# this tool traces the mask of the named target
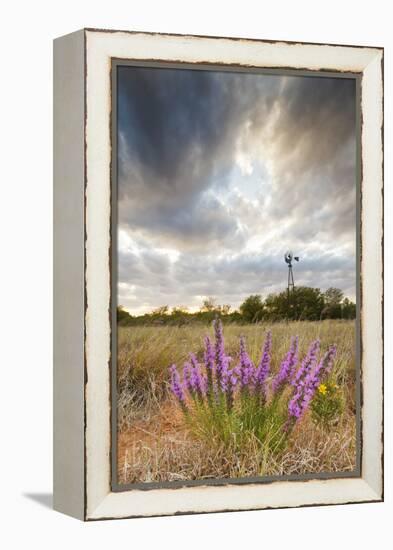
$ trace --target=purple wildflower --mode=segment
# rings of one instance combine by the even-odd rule
[[[224,359],[224,361],[223,359],[219,382],[219,386],[222,392],[225,394],[228,388],[228,382],[231,374],[231,370],[229,367],[229,359],[226,355]]]
[[[209,336],[205,336],[205,349],[204,358],[207,370],[213,371],[214,369],[214,363],[215,357],[213,347],[210,340]]]
[[[294,421],[298,420],[301,416],[303,411],[301,406],[302,402],[303,392],[304,391],[302,386],[299,386],[295,392],[294,396],[293,396],[288,405],[289,421]]]
[[[215,355],[215,371],[217,387],[217,391],[219,388],[225,394],[228,390],[228,383],[230,368],[231,357],[226,355],[225,351],[222,322],[218,319],[215,319],[213,324],[214,328],[215,336],[215,345],[214,349]]]
[[[249,385],[253,380],[254,375],[255,371],[255,367],[246,350],[244,337],[242,336],[240,339],[240,345],[239,362],[238,369],[240,380],[240,384],[242,388],[247,388],[248,390]]]
[[[296,388],[304,379],[313,368],[317,360],[317,357],[320,350],[320,341],[321,340],[317,339],[310,344],[310,345],[307,353],[300,366],[292,378],[292,385]]]
[[[317,358],[320,348],[320,342],[318,338],[310,344],[308,351],[299,368],[294,375],[292,379],[292,384],[294,387],[294,393],[288,405],[288,413],[289,417],[285,428],[288,430],[301,418],[305,411],[304,404],[304,399],[306,392],[306,387],[305,382],[309,374],[314,368],[317,362]]]
[[[291,344],[289,350],[286,355],[281,364],[279,371],[273,380],[272,387],[274,393],[277,393],[283,389],[285,383],[291,380],[293,376],[296,366],[298,359],[298,336],[291,338]]]
[[[217,381],[220,382],[223,370],[226,368],[227,364],[224,345],[223,329],[221,321],[219,319],[215,319],[213,323],[215,336],[215,363],[216,369]]]
[[[307,409],[314,395],[316,390],[322,379],[324,377],[332,370],[333,362],[336,352],[336,346],[331,346],[325,354],[318,364],[316,364],[316,356],[313,360],[313,364],[304,377],[299,379],[293,396],[288,405],[289,423],[293,424],[303,416]]]
[[[256,370],[255,375],[255,382],[256,388],[261,394],[263,401],[266,399],[266,380],[268,376],[270,369],[271,354],[272,338],[271,331],[267,331],[265,341],[262,351],[262,355],[261,360]]]
[[[173,393],[180,403],[183,408],[186,408],[185,401],[185,395],[183,387],[181,383],[179,374],[176,365],[172,365],[169,370],[170,370],[171,380],[171,389]]]
[[[310,372],[305,380],[305,384],[304,397],[302,405],[304,410],[306,410],[315,393],[315,392],[321,381],[324,378],[329,374],[332,368],[335,355],[336,355],[336,346],[331,346],[320,361],[313,371]]]
[[[221,386],[222,390],[225,394],[226,398],[228,411],[232,410],[234,401],[234,395],[235,389],[240,379],[241,375],[240,367],[238,366],[231,369],[227,368],[223,371],[221,381]]]
[[[183,371],[183,385],[185,389],[186,391],[187,389],[190,393],[192,392],[191,381],[190,382],[191,372],[192,368],[189,362],[185,362],[184,364]]]
[[[213,391],[214,364],[215,360],[215,356],[212,344],[208,336],[205,336],[205,346],[204,359],[206,367],[207,379],[207,388],[206,392],[209,400],[209,402]]]
[[[194,353],[190,353],[190,375],[189,380],[190,386],[192,390],[197,396],[201,400],[203,400],[203,397],[206,391],[206,378],[202,375],[201,371],[200,366]]]

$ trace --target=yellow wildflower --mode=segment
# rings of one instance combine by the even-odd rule
[[[327,386],[324,384],[320,384],[318,388],[319,393],[322,393],[320,394],[325,395],[327,392]]]

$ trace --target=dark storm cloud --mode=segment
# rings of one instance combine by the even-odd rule
[[[275,210],[278,217],[282,216],[282,206],[287,205],[296,216],[308,215],[312,209],[319,210],[326,204],[330,205],[329,219],[337,233],[349,227],[353,228],[355,220],[355,124],[356,120],[355,89],[355,81],[350,79],[310,78],[300,78],[286,79],[280,102],[284,105],[284,110],[275,127],[275,146],[279,153],[276,158],[276,168],[279,179],[274,196]]]
[[[301,154],[292,169],[299,174],[316,167],[320,168],[327,164],[331,165],[332,155],[341,150],[347,139],[353,137],[356,110],[354,101],[355,81],[350,79],[314,77],[294,77],[286,79],[282,92],[282,97],[285,97],[285,115],[281,117],[277,125],[279,147],[283,151],[292,151],[295,156],[300,148]]]
[[[258,76],[185,70],[125,68],[120,68],[119,79],[118,118],[119,136],[119,190],[121,221],[132,228],[144,228],[151,233],[163,231],[169,237],[177,239],[180,231],[185,231],[191,242],[196,241],[204,243],[207,237],[220,233],[224,243],[226,236],[230,239],[239,237],[239,227],[236,219],[221,209],[211,197],[205,197],[213,181],[232,167],[240,125],[252,117],[255,104],[259,102],[258,111],[268,113],[275,100],[280,83],[279,79],[270,77],[261,80]],[[199,225],[193,222],[200,218]]]
[[[119,261],[120,290],[125,307],[153,306],[171,301],[170,305],[195,303],[198,296],[214,295],[234,305],[248,293],[278,290],[282,287],[283,272],[282,259],[283,247],[295,247],[302,255],[302,263],[299,267],[299,284],[327,287],[335,283],[353,297],[355,276],[354,265],[356,199],[355,186],[355,80],[314,77],[288,77],[222,72],[120,67],[118,82],[118,117],[119,225],[122,231],[138,244],[137,250],[122,250]],[[321,272],[327,281],[321,285]]]
[[[228,239],[230,246],[241,246],[243,242],[243,233],[237,221],[220,203],[215,197],[203,193],[199,195],[195,192],[195,196],[189,204],[179,205],[179,197],[168,200],[163,197],[160,202],[155,195],[143,203],[140,196],[137,202],[135,196],[133,201],[124,201],[120,206],[120,218],[124,219],[124,210],[129,213],[124,223],[132,229],[138,229],[144,233],[148,233],[153,240],[167,238],[171,245],[192,247],[205,246],[207,241],[212,245],[220,245]],[[138,209],[136,202],[140,203]]]
[[[139,161],[146,176],[144,183],[156,191],[156,180],[160,180],[160,189],[163,193],[181,190],[179,176],[201,176],[210,174],[213,167],[221,136],[229,122],[226,106],[217,102],[222,93],[220,82],[213,73],[164,69],[132,69],[119,67],[119,129],[126,139],[126,148],[132,159]],[[120,177],[127,177],[127,169],[120,161]],[[204,166],[198,166],[203,157]],[[204,158],[203,153],[208,151],[209,155]],[[127,193],[127,189],[122,188],[122,192]],[[200,185],[195,191],[200,192]]]
[[[164,196],[169,191],[200,193],[203,188],[209,185],[212,172],[221,168],[221,162],[227,160],[234,147],[239,124],[253,114],[256,107],[260,116],[267,113],[276,100],[281,78],[265,76],[263,80],[257,75],[189,70],[131,68],[119,67],[118,126],[120,134],[125,138],[122,152],[126,158],[120,157],[120,181],[127,180],[129,167],[123,162],[127,159],[136,162],[145,174],[145,186],[156,188],[156,180],[160,180],[160,190]],[[128,194],[129,190],[120,184],[121,193]]]

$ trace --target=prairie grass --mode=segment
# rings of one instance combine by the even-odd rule
[[[325,352],[330,344],[337,344],[337,354],[332,376],[334,383],[338,384],[343,395],[344,409],[337,424],[328,430],[313,423],[309,414],[303,418],[292,434],[289,443],[281,453],[273,452],[270,440],[275,437],[274,430],[263,435],[267,445],[261,446],[251,437],[244,442],[230,441],[232,430],[228,430],[228,440],[225,446],[215,436],[213,427],[209,434],[197,434],[193,426],[185,421],[169,389],[168,367],[174,363],[181,367],[191,350],[200,358],[203,351],[203,340],[206,334],[213,335],[213,328],[200,325],[176,327],[118,327],[118,470],[120,483],[183,480],[347,471],[353,470],[355,463],[355,321],[336,321],[328,320],[320,322],[298,322],[250,325],[226,325],[224,331],[227,354],[236,356],[241,334],[246,338],[248,352],[254,362],[258,361],[266,330],[272,330],[273,352],[271,364],[272,376],[277,372],[281,361],[288,349],[291,335],[299,335],[300,356],[304,356],[311,341],[318,337],[321,341],[321,353]]]

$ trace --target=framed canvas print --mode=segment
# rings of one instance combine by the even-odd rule
[[[54,348],[54,507],[61,512],[86,520],[382,501],[383,489],[383,48],[378,48],[84,29],[54,41],[54,273],[55,277]]]

